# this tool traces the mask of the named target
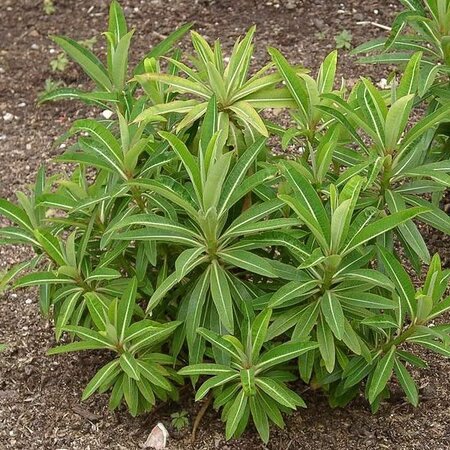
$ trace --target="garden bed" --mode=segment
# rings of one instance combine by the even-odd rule
[[[193,403],[190,395],[185,395],[181,405],[169,404],[148,415],[132,418],[124,409],[114,414],[107,410],[107,396],[97,395],[80,404],[80,392],[102,363],[95,353],[82,353],[61,357],[48,357],[45,352],[55,344],[52,327],[40,316],[34,291],[23,290],[2,295],[0,302],[0,340],[9,346],[0,356],[0,449],[137,449],[158,420],[169,427],[171,449],[190,449],[188,432],[170,429],[170,414],[184,409],[188,411],[191,424],[201,405]],[[51,73],[49,63],[55,56],[48,34],[61,34],[86,39],[99,34],[107,20],[108,1],[55,1],[55,14],[44,15],[41,0],[4,0],[0,14],[0,37],[3,49],[0,53],[0,197],[13,198],[15,191],[24,189],[31,183],[40,164],[50,165],[51,159],[63,150],[52,145],[55,138],[67,129],[72,120],[86,114],[86,109],[78,109],[75,103],[48,104],[36,108],[35,99],[47,78],[61,79],[69,86],[83,85],[87,81],[75,65],[70,64],[62,74]],[[256,23],[258,36],[255,56],[259,65],[269,60],[264,45],[272,45],[280,49],[291,61],[316,69],[319,63],[335,46],[334,36],[344,29],[351,31],[355,45],[384,32],[373,25],[357,25],[364,20],[389,25],[398,8],[395,1],[349,1],[338,3],[325,1],[273,0],[265,2],[245,0],[151,1],[130,1],[123,1],[130,26],[137,28],[134,51],[140,54],[183,22],[196,21],[195,28],[212,40],[220,36],[226,48],[252,24]],[[423,356],[430,362],[429,368],[421,371],[419,383],[422,401],[417,409],[404,401],[400,390],[373,416],[365,399],[358,399],[345,409],[330,409],[325,397],[316,392],[303,392],[308,407],[287,418],[285,431],[273,429],[269,445],[263,446],[255,432],[246,432],[240,440],[225,442],[221,418],[211,409],[204,418],[193,448],[202,449],[347,449],[351,448],[450,449],[450,399],[449,362],[430,353]],[[431,252],[439,252],[445,267],[450,265],[450,241],[434,231],[422,228]],[[0,251],[0,270],[29,257],[28,248],[3,247]],[[362,71],[344,50],[340,55],[339,73],[352,84]],[[376,81],[388,75],[387,69],[369,67],[364,71]],[[97,42],[93,48],[100,50],[102,43]],[[298,391],[306,389],[299,383]]]

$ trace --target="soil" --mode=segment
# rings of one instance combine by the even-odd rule
[[[429,362],[428,368],[415,375],[420,385],[422,403],[415,409],[406,403],[400,393],[384,404],[377,415],[372,415],[364,399],[358,399],[345,409],[331,409],[321,392],[304,392],[309,407],[286,418],[286,430],[272,430],[270,444],[263,446],[254,430],[248,430],[240,440],[225,442],[219,415],[212,410],[206,413],[194,445],[190,445],[188,429],[178,432],[170,428],[170,414],[185,409],[192,423],[200,407],[187,394],[180,405],[169,404],[144,417],[132,418],[123,410],[113,414],[107,410],[107,395],[97,395],[81,405],[80,393],[102,362],[96,353],[83,353],[51,358],[44,353],[55,343],[52,328],[39,314],[35,292],[31,290],[7,292],[0,298],[0,340],[9,346],[0,356],[0,449],[139,449],[153,426],[160,420],[170,429],[169,449],[348,449],[450,449],[450,364],[442,358],[422,352]],[[63,34],[82,40],[97,35],[106,28],[108,4],[106,0],[55,0],[56,12],[50,16],[43,13],[41,0],[1,0],[0,16],[0,197],[13,198],[15,191],[24,189],[34,178],[38,166],[43,163],[52,168],[51,159],[63,150],[52,145],[56,137],[66,130],[71,121],[89,113],[74,103],[60,103],[36,107],[35,98],[47,78],[62,79],[67,86],[85,85],[87,80],[75,66],[70,64],[62,74],[52,73],[48,62],[58,54],[48,35]],[[316,69],[320,61],[335,45],[334,36],[344,29],[351,31],[354,45],[385,32],[376,26],[357,24],[363,20],[388,25],[400,7],[396,1],[347,0],[340,3],[324,0],[219,0],[215,1],[201,0],[122,0],[130,25],[136,28],[134,55],[140,55],[178,25],[190,21],[196,21],[195,28],[210,39],[221,37],[226,48],[254,22],[258,27],[255,60],[259,65],[267,60],[266,45],[277,46],[291,61]],[[344,50],[340,57],[340,74],[353,83],[363,71],[377,81],[388,76],[388,69],[360,68]],[[31,256],[28,248],[3,246],[0,250],[0,270]],[[446,266],[450,264],[449,238],[423,228],[431,251],[440,251]],[[94,47],[100,54],[105,50],[99,40]]]

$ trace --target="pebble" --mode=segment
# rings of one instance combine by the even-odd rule
[[[102,111],[101,115],[106,119],[107,119],[107,120],[111,118],[113,114],[113,112],[109,110],[106,110]]]
[[[385,78],[381,78],[379,82],[376,84],[382,89],[388,89],[390,86]]]
[[[9,122],[13,120],[14,119],[14,115],[10,113],[6,113],[3,115],[3,119],[5,122]]]
[[[27,304],[31,304],[32,303],[32,299],[28,298],[27,298],[25,302]]]
[[[34,42],[31,46],[31,49],[36,50],[40,49],[38,48],[40,47],[36,44]]]

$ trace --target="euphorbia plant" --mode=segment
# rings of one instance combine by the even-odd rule
[[[192,376],[207,375],[214,376],[200,386],[196,394],[196,400],[201,400],[213,388],[215,395],[214,407],[218,408],[223,407],[222,418],[226,423],[226,439],[240,436],[247,426],[250,416],[264,442],[269,441],[269,423],[272,422],[283,429],[284,423],[281,412],[295,410],[298,406],[307,407],[302,398],[286,386],[286,382],[295,379],[283,364],[317,347],[317,343],[294,340],[273,347],[266,352],[262,351],[266,339],[272,311],[267,309],[257,315],[251,323],[248,318],[243,321],[242,340],[230,335],[221,336],[208,330],[200,328],[198,332],[214,347],[227,354],[230,362],[226,364],[217,364],[209,363],[190,365],[180,370],[179,374]]]
[[[43,102],[68,99],[74,99],[119,111],[126,116],[130,113],[134,105],[134,96],[136,88],[136,83],[128,83],[128,77],[129,65],[128,61],[130,45],[134,30],[129,31],[122,8],[117,1],[113,0],[110,6],[108,31],[104,33],[107,45],[106,65],[89,49],[69,37],[55,36],[52,39],[72,60],[78,64],[95,85],[94,89],[88,92],[75,88],[58,88],[40,97],[38,101]],[[155,59],[168,53],[190,28],[192,24],[186,24],[178,29],[147,53],[132,70],[132,74],[136,75],[144,72],[145,68],[151,66]]]
[[[0,281],[0,288],[39,286],[41,311],[55,323],[56,340],[62,344],[49,353],[99,349],[111,358],[90,381],[82,397],[109,390],[113,409],[124,399],[132,415],[150,410],[157,399],[178,398],[176,384],[188,375],[195,385],[202,375],[213,375],[198,388],[197,400],[209,394],[222,409],[227,438],[240,435],[252,419],[264,442],[269,439],[269,422],[283,426],[282,414],[304,404],[291,381],[300,380],[327,391],[332,406],[345,405],[364,387],[373,411],[388,394],[390,377],[394,373],[410,402],[417,405],[418,393],[409,371],[410,364],[423,368],[425,362],[412,351],[418,345],[449,357],[449,326],[432,322],[450,309],[450,298],[443,298],[450,275],[430,253],[414,221],[421,220],[448,234],[450,219],[436,204],[449,182],[447,125],[449,106],[442,96],[412,125],[413,107],[418,101],[420,54],[413,55],[397,88],[382,93],[365,77],[350,91],[335,86],[336,53],[328,55],[315,79],[291,64],[276,49],[269,49],[274,62],[249,77],[254,28],[236,45],[226,68],[218,41],[212,49],[200,35],[192,33],[196,55],[190,68],[176,49],[166,65],[159,59],[189,27],[180,28],[131,72],[127,72],[127,50],[130,39],[119,3],[112,1],[106,67],[71,40],[57,39],[98,85],[93,93],[61,91],[45,99],[74,97],[114,109],[112,120],[77,120],[65,136],[71,144],[59,160],[73,163],[72,169],[46,177],[42,167],[29,194],[17,192],[17,204],[0,199],[0,213],[15,225],[0,228],[0,243],[30,245],[37,255],[12,267]],[[416,270],[422,261],[430,265],[423,287],[417,290],[395,253],[394,237],[398,238]],[[301,158],[274,158],[270,153],[272,133],[304,148]],[[287,130],[258,116],[267,107],[288,107],[295,123]]]
[[[192,31],[191,36],[196,55],[190,58],[193,68],[181,62],[170,59],[168,60],[185,74],[186,78],[170,74],[156,73],[147,73],[135,76],[147,93],[155,82],[169,86],[172,91],[194,97],[179,99],[165,104],[155,105],[142,112],[137,119],[145,121],[156,115],[164,115],[170,113],[179,113],[185,116],[177,125],[177,131],[192,127],[206,114],[208,102],[214,95],[220,112],[219,118],[223,132],[227,137],[227,143],[234,148],[241,148],[254,141],[259,135],[268,136],[268,131],[263,120],[259,115],[259,111],[268,108],[283,108],[292,105],[292,100],[286,88],[275,88],[282,78],[279,73],[266,74],[272,64],[264,67],[253,75],[249,76],[250,65],[253,51],[252,39],[256,28],[252,27],[242,40],[237,39],[228,63],[225,63],[220,41],[216,41],[213,47],[198,33]]]

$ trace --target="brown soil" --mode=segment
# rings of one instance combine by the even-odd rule
[[[14,293],[8,292],[0,298],[0,342],[8,343],[8,350],[0,355],[0,449],[138,449],[155,423],[161,420],[169,428],[171,449],[369,449],[450,449],[450,380],[447,374],[450,366],[444,359],[427,355],[431,367],[416,375],[422,392],[422,403],[415,409],[405,403],[400,394],[384,405],[376,416],[371,415],[366,403],[360,398],[345,409],[330,409],[325,398],[318,392],[305,392],[309,408],[290,416],[285,431],[273,429],[270,444],[263,446],[252,429],[239,440],[225,443],[219,416],[213,411],[207,411],[195,444],[191,448],[187,431],[178,433],[170,428],[170,413],[184,409],[188,411],[192,422],[199,407],[187,395],[181,405],[167,405],[149,415],[134,420],[124,411],[110,413],[107,408],[107,396],[97,396],[80,405],[80,392],[102,362],[96,354],[89,353],[50,358],[44,354],[54,343],[52,328],[39,316],[35,292],[27,290]],[[87,113],[73,103],[53,104],[37,108],[34,101],[46,78],[62,78],[67,85],[83,85],[87,79],[71,64],[62,75],[52,74],[48,65],[55,47],[47,37],[52,34],[63,34],[80,39],[89,38],[104,30],[107,19],[107,0],[55,0],[56,13],[47,17],[42,10],[42,0],[2,0],[0,12],[0,196],[12,198],[15,191],[24,189],[33,179],[39,164],[49,162],[61,149],[52,147],[53,140],[64,131],[72,120]],[[270,44],[281,49],[293,61],[315,69],[323,57],[334,48],[334,35],[346,28],[354,34],[353,45],[384,32],[370,25],[356,25],[362,20],[388,24],[399,7],[396,1],[378,0],[346,0],[341,3],[324,0],[216,0],[130,0],[123,1],[130,25],[137,28],[135,51],[140,54],[177,26],[188,21],[196,21],[196,29],[212,39],[220,36],[227,47],[254,22],[258,25],[256,59],[259,64],[267,60],[265,46]],[[29,249],[1,247],[0,252],[0,270],[29,257]],[[352,82],[363,72],[343,51],[340,62],[340,73]],[[449,239],[429,232],[427,237],[431,250],[438,250],[449,265]],[[380,69],[364,68],[377,81],[388,74]],[[11,122],[3,119],[7,113],[15,115]],[[101,43],[97,41],[96,50],[103,51]]]

